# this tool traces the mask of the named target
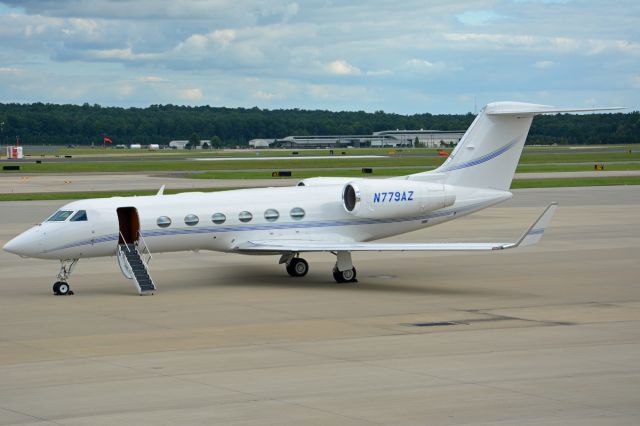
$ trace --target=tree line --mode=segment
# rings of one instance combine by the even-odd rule
[[[30,104],[0,103],[0,144],[12,144],[18,135],[22,144],[81,145],[102,145],[105,136],[117,144],[156,144],[165,145],[172,140],[188,140],[195,134],[225,146],[246,146],[249,140],[256,138],[281,138],[291,135],[366,135],[376,131],[397,129],[466,130],[476,116],[472,114],[421,114],[405,115],[382,112],[345,111],[335,112],[322,110],[238,108],[200,106],[154,105],[144,108],[105,107],[98,105],[65,105],[36,103]],[[640,142],[640,111],[625,113],[590,114],[584,115],[561,114],[540,116],[534,120],[527,143],[534,144],[624,144]]]

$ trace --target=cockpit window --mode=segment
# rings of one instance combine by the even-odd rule
[[[87,221],[87,215],[85,210],[79,210],[71,217],[70,221]]]
[[[48,221],[64,221],[74,212],[72,211],[68,211],[60,210],[62,211],[58,211],[46,220]]]

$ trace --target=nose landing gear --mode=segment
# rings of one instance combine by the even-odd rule
[[[55,282],[53,286],[53,291],[54,295],[72,295],[74,294],[69,285],[67,281],[79,259],[66,259],[60,261],[61,265],[60,267],[60,271],[57,276],[58,281]]]
[[[70,290],[70,288],[69,284],[63,281],[59,281],[53,284],[53,291],[55,295],[72,295],[73,291]]]

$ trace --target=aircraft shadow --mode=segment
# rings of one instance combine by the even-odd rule
[[[208,281],[196,280],[189,282],[184,282],[180,285],[198,287],[205,286],[230,287],[273,288],[308,289],[334,291],[360,291],[406,294],[437,295],[456,295],[495,296],[504,295],[504,292],[493,289],[473,288],[459,288],[447,287],[445,282],[439,281],[440,277],[436,276],[429,282],[425,282],[413,284],[400,283],[397,281],[407,281],[403,278],[391,276],[359,274],[357,283],[335,283],[330,273],[310,272],[307,276],[300,278],[289,277],[284,270],[253,265],[244,267],[240,270],[235,270],[228,274],[217,269],[215,278],[209,277]],[[437,281],[441,285],[435,285],[435,281]]]

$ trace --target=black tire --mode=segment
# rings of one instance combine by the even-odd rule
[[[65,282],[61,282],[58,284],[60,284],[58,288],[58,295],[68,295],[70,291],[70,286]]]
[[[59,295],[59,289],[61,282],[55,282],[52,289],[54,294],[55,295]]]
[[[356,278],[357,274],[355,267],[351,269],[343,271],[339,271],[336,266],[334,267],[333,274],[334,280],[338,283],[344,283],[357,282]]]
[[[290,262],[286,267],[288,274],[293,277],[301,277],[305,276],[308,272],[309,267],[307,262],[301,258],[293,258]]]

